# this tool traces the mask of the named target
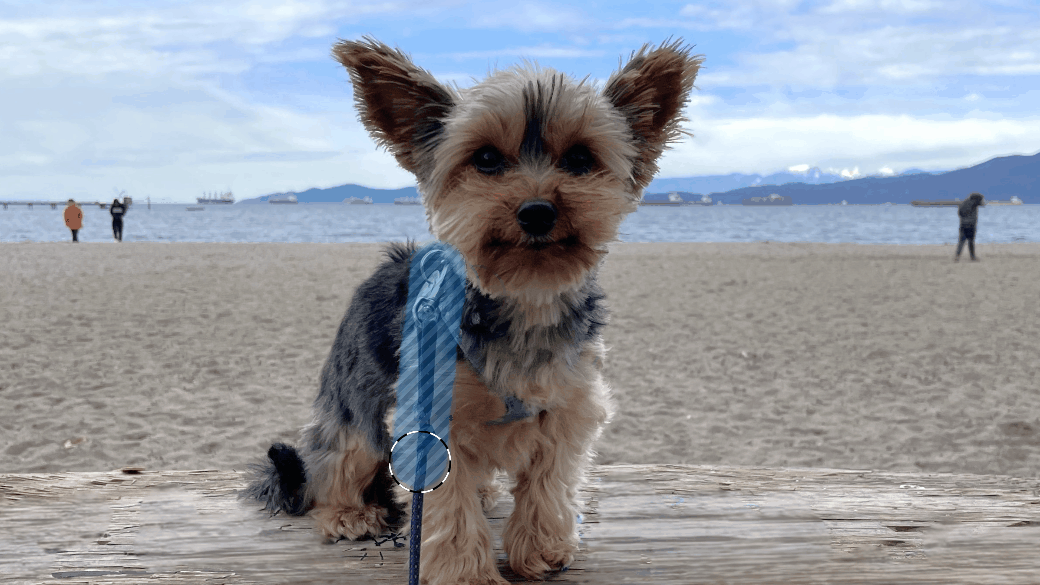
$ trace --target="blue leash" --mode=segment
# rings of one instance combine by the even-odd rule
[[[413,493],[409,545],[409,585],[418,585],[423,494],[441,486],[450,472],[449,432],[459,327],[465,298],[465,267],[460,254],[448,244],[435,242],[417,251],[411,260],[408,295],[401,351],[393,436],[397,437],[390,454],[390,472],[398,483]]]
[[[421,519],[423,507],[423,492],[413,492],[410,528],[409,547],[409,585],[419,585],[419,567],[421,532]]]

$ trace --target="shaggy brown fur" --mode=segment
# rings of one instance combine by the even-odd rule
[[[400,52],[372,39],[337,43],[332,53],[349,72],[362,123],[417,178],[433,235],[459,250],[467,265],[467,294],[460,335],[450,434],[452,470],[445,483],[425,496],[420,580],[430,585],[504,584],[496,566],[490,530],[483,513],[493,506],[499,487],[492,481],[499,470],[509,473],[515,505],[502,537],[512,570],[536,580],[571,563],[578,546],[576,494],[593,455],[592,446],[614,407],[600,370],[605,351],[599,332],[607,317],[595,275],[625,216],[634,211],[666,145],[680,136],[681,115],[701,62],[678,42],[640,49],[601,89],[534,65],[500,71],[466,91],[442,85]],[[290,513],[310,512],[326,536],[353,538],[376,535],[399,526],[401,506],[378,496],[386,476],[395,379],[410,249],[394,249],[390,259],[356,294],[326,365],[313,421],[298,448],[275,445],[269,464],[249,492]],[[529,416],[503,424],[488,424],[506,414],[506,398],[522,401]]]

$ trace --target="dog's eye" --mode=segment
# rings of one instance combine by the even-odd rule
[[[592,154],[586,146],[578,144],[572,147],[565,152],[560,161],[560,166],[568,172],[574,175],[583,175],[589,173],[595,162]]]
[[[477,150],[473,156],[473,163],[479,172],[490,175],[498,174],[504,170],[505,162],[503,155],[497,149],[492,146],[484,146]]]

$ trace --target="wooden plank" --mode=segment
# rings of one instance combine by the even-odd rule
[[[914,474],[818,469],[774,469],[660,465],[596,467],[583,491],[582,550],[573,568],[550,579],[562,583],[741,583],[1040,583],[1040,480],[990,476]],[[171,471],[128,474],[117,472],[0,475],[0,581],[7,583],[117,584],[170,583],[406,583],[407,548],[390,540],[322,544],[307,519],[270,516],[236,495],[245,483],[243,473],[220,471]],[[489,516],[497,539],[512,504],[507,496]],[[499,548],[499,565],[507,579],[521,581],[510,573]]]

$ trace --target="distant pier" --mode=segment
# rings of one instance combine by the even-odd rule
[[[917,207],[956,207],[960,205],[961,201],[957,200],[915,200],[911,201],[911,205]]]
[[[6,210],[9,205],[24,205],[31,209],[35,206],[50,206],[51,209],[57,209],[58,206],[66,206],[67,200],[57,202],[51,201],[0,201],[0,205]],[[96,201],[92,202],[76,201],[79,206],[97,206],[102,209],[106,209],[112,204],[109,202],[104,202]],[[124,197],[123,202],[128,209],[132,203],[132,198],[128,197]]]

